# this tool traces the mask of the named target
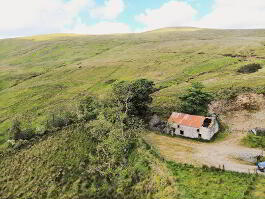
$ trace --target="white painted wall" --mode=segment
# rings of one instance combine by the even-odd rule
[[[171,130],[172,135],[177,135],[192,138],[199,138],[199,134],[201,134],[201,138],[205,140],[211,140],[212,137],[219,131],[219,127],[218,123],[215,118],[209,118],[213,120],[212,121],[211,125],[207,128],[203,127],[197,128],[186,126],[179,125],[175,123],[170,123],[169,126],[172,129],[169,129],[169,131]],[[181,130],[184,131],[184,135],[181,135]]]
[[[172,123],[170,126],[174,128],[174,130],[173,134],[182,136],[192,138],[198,138],[199,133],[197,132],[197,128],[194,128],[192,127],[179,125],[179,129],[178,126],[178,124]],[[181,135],[181,130],[184,131],[184,135]]]

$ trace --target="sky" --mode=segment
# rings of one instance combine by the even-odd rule
[[[188,26],[204,28],[233,29],[246,29],[265,28],[265,0],[0,0],[0,38],[5,38],[55,33],[101,34],[126,33],[131,33],[142,32],[167,27],[179,27]]]

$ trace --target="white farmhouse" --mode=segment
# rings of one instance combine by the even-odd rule
[[[169,133],[186,137],[193,138],[208,140],[211,140],[212,136],[217,133],[219,129],[219,125],[216,119],[216,117],[209,117],[199,116],[173,112],[168,120],[169,128],[168,133]]]

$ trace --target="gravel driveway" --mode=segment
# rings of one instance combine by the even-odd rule
[[[225,170],[248,173],[254,173],[256,168],[255,163],[255,156],[260,155],[262,151],[260,149],[256,149],[248,148],[244,146],[240,145],[240,140],[247,134],[245,133],[234,132],[223,140],[211,143],[206,143],[184,138],[166,136],[153,133],[148,134],[145,138],[147,142],[155,146],[160,152],[162,156],[169,160],[197,165],[205,165],[219,167],[223,168],[224,165]]]

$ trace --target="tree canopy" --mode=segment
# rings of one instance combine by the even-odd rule
[[[146,114],[148,110],[148,106],[152,101],[153,100],[151,94],[155,92],[154,84],[152,81],[145,79],[138,79],[140,80],[130,81],[132,82],[126,81],[121,81],[114,84],[113,89],[113,95],[115,103],[121,106],[123,112],[131,116],[138,116],[142,117]]]
[[[181,101],[181,111],[189,114],[202,115],[206,115],[208,112],[208,104],[213,100],[213,96],[211,93],[204,91],[204,85],[198,82],[194,82],[196,83],[192,83],[191,87],[187,89],[187,92],[179,97]]]

